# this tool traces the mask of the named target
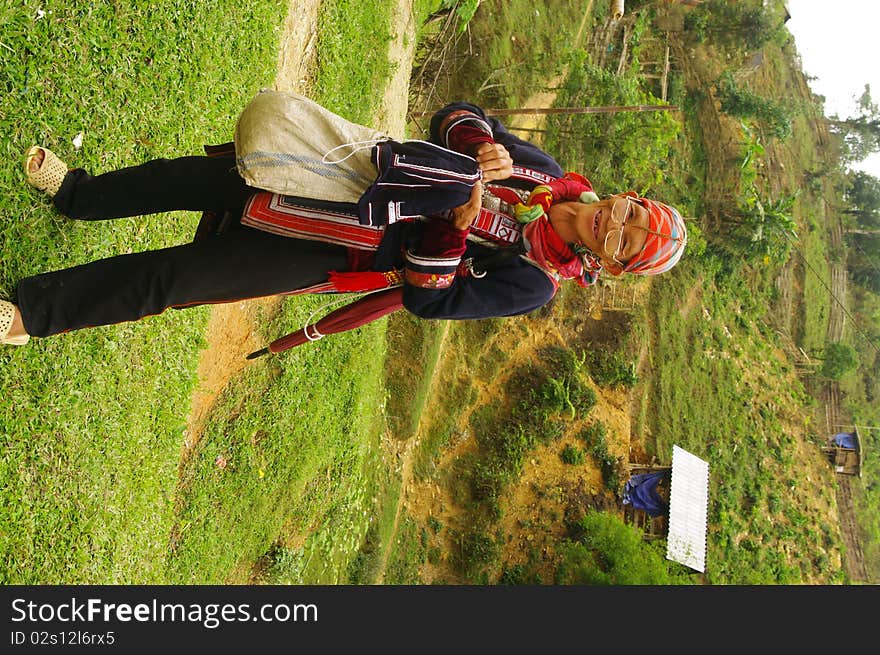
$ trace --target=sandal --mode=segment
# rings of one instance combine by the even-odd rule
[[[0,343],[12,345],[25,345],[28,341],[30,336],[26,334],[12,337],[7,336],[12,326],[16,310],[16,306],[10,302],[3,300],[0,303]]]
[[[47,148],[33,145],[28,151],[24,163],[25,174],[29,183],[38,189],[47,193],[50,197],[54,197],[61,185],[69,169],[66,164]],[[36,171],[30,170],[30,164],[33,159],[41,150],[44,155],[43,162]]]

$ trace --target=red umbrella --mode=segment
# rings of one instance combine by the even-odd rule
[[[249,354],[246,359],[253,359],[269,353],[277,353],[311,341],[315,341],[325,336],[353,329],[378,319],[403,307],[401,286],[369,294],[332,312],[313,324],[307,325],[298,331],[275,340],[267,347]]]

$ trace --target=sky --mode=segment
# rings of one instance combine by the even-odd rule
[[[856,114],[856,98],[863,93],[865,84],[870,84],[874,102],[880,101],[880,33],[877,28],[880,23],[880,2],[873,0],[788,0],[787,5],[791,17],[786,26],[793,35],[806,74],[818,78],[808,82],[813,91],[825,97],[825,114],[845,119]],[[880,178],[880,154],[876,153],[863,162],[852,166]]]

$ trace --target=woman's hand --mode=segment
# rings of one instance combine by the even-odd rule
[[[476,146],[470,154],[475,158],[483,175],[482,176],[483,182],[489,182],[495,180],[501,180],[509,178],[513,172],[513,161],[508,151],[503,145],[496,143],[481,143]]]
[[[478,214],[482,203],[482,184],[478,181],[474,186],[468,201],[464,204],[452,209],[450,221],[455,228],[461,230],[468,229]]]

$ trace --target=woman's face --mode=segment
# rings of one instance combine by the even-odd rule
[[[584,246],[600,258],[604,268],[612,274],[620,274],[627,263],[642,251],[647,239],[650,223],[648,210],[631,198],[621,195],[617,195],[591,204],[573,203],[571,223],[576,243]]]

